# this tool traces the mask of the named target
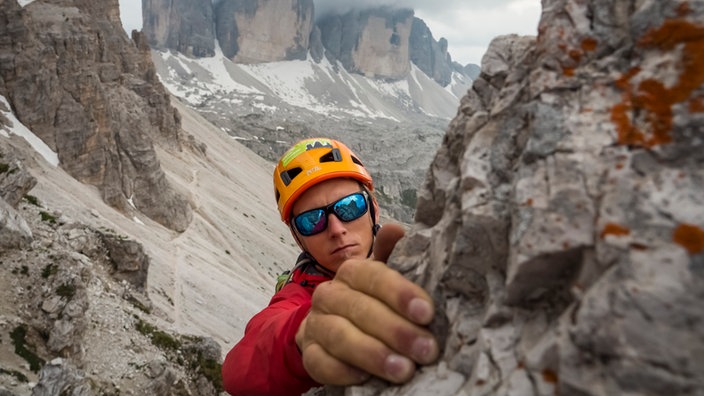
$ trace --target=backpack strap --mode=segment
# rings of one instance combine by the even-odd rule
[[[288,283],[297,283],[304,287],[308,287],[312,288],[325,281],[331,280],[335,274],[331,271],[318,264],[308,253],[304,252],[299,255],[295,265],[292,270],[287,270],[278,275],[275,290],[276,293]]]

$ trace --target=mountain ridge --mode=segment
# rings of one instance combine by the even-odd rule
[[[193,57],[214,57],[217,40],[226,57],[237,63],[261,63],[288,60],[305,60],[309,53],[317,63],[325,57],[332,63],[339,61],[348,72],[357,73],[376,78],[397,80],[406,77],[410,70],[408,64],[414,64],[443,87],[451,83],[451,73],[458,73],[470,78],[467,67],[453,61],[447,49],[447,39],[436,40],[423,20],[414,16],[414,9],[385,6],[356,7],[341,13],[329,12],[316,16],[312,0],[288,0],[276,3],[269,0],[247,1],[239,0],[223,0],[213,4],[207,0],[192,2],[184,0],[146,0],[143,7],[143,30],[151,47],[159,50],[172,49]]]

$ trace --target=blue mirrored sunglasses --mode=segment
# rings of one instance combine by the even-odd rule
[[[337,218],[343,222],[350,222],[359,218],[367,212],[368,208],[368,204],[366,196],[363,192],[357,192],[344,197],[326,206],[306,211],[294,217],[293,221],[296,228],[299,233],[304,236],[311,236],[319,233],[323,231],[327,228],[329,214],[334,214]]]

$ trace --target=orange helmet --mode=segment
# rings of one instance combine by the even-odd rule
[[[373,192],[373,184],[371,176],[357,157],[347,146],[336,140],[324,138],[313,138],[299,141],[282,156],[273,173],[275,195],[282,220],[287,224],[290,222],[292,206],[296,199],[305,191],[320,182],[334,178],[345,177],[358,180]]]

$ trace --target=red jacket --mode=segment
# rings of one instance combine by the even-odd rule
[[[238,396],[275,395],[273,396],[300,395],[313,387],[320,386],[308,375],[303,366],[301,354],[295,342],[295,336],[300,324],[310,309],[313,290],[317,284],[331,279],[332,275],[304,255],[302,255],[285,285],[273,297],[267,307],[253,317],[247,324],[243,338],[237,343],[227,355],[222,367],[223,384],[226,391],[232,395]]]

